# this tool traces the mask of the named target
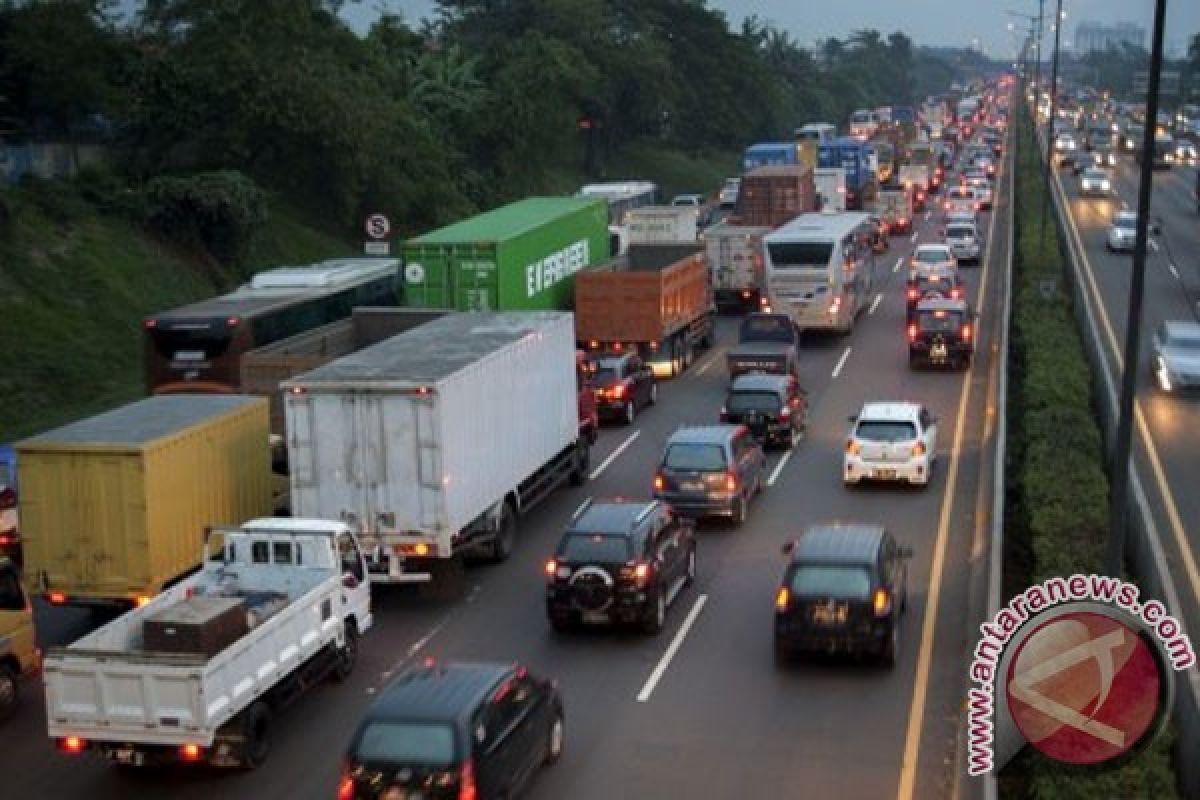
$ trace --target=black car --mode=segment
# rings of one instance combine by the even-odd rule
[[[907,562],[913,551],[897,544],[893,536],[879,525],[817,525],[806,530],[798,540],[783,545],[788,561],[775,601],[774,647],[777,662],[783,664],[802,652],[843,652],[855,655],[867,654],[877,657],[888,666],[894,666],[898,655],[901,615],[906,609],[907,583]]]
[[[750,499],[764,488],[766,461],[763,449],[745,425],[716,425],[680,428],[669,439],[654,480],[654,497],[666,502],[679,514],[697,517],[712,515],[729,516],[738,526],[746,520]]]
[[[677,517],[665,504],[657,501],[639,502],[587,500],[575,514],[552,559],[545,562],[547,614],[554,630],[565,632],[581,624],[603,624],[620,623],[640,626],[648,633],[659,633],[665,622],[666,609],[696,577],[696,548],[693,522]]]
[[[918,306],[921,302],[933,299],[959,300],[965,296],[965,285],[957,268],[940,268],[938,269],[924,270],[911,276],[906,283],[906,317],[910,324],[914,321]]]
[[[557,761],[562,753],[564,734],[563,702],[556,685],[514,664],[427,663],[398,675],[377,695],[353,736],[347,750],[338,793],[338,800],[370,800],[395,797],[441,800],[512,798],[528,786],[540,766]]]
[[[598,414],[603,418],[623,420],[625,424],[632,424],[638,410],[657,402],[657,382],[652,369],[635,353],[605,355],[591,358],[592,384],[595,390]]]
[[[728,424],[741,424],[747,426],[758,441],[766,445],[775,444],[788,448],[792,447],[798,435],[804,431],[807,417],[807,397],[793,375],[746,374],[735,378],[728,390],[720,415],[720,422]]]
[[[970,365],[975,349],[976,330],[975,317],[964,299],[927,299],[920,302],[908,327],[909,366],[950,366],[954,368],[962,368]]]

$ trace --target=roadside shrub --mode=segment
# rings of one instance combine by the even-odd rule
[[[105,213],[118,215],[137,222],[145,218],[144,195],[130,187],[124,179],[112,170],[100,165],[87,165],[80,169],[74,179],[75,186],[82,198]]]
[[[249,178],[238,171],[218,171],[181,177],[168,176],[152,179],[145,189],[145,223],[151,230],[181,245],[202,247],[223,265],[233,264],[245,255],[255,236],[266,222],[269,214],[266,194]]]

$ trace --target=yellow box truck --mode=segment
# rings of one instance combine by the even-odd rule
[[[271,513],[271,484],[267,399],[258,397],[196,394],[154,396],[17,443],[25,563],[23,574],[28,589],[56,605],[119,606],[140,605],[196,569],[207,527],[236,524]]]

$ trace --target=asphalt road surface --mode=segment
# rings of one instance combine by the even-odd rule
[[[771,453],[770,485],[754,503],[742,530],[717,522],[700,527],[698,580],[669,610],[667,628],[658,637],[600,631],[554,636],[545,619],[541,567],[574,509],[588,496],[647,497],[664,440],[681,424],[716,422],[726,383],[722,354],[735,335],[737,319],[721,319],[718,346],[686,374],[661,386],[658,405],[643,412],[631,427],[606,427],[593,455],[594,477],[584,488],[563,490],[525,519],[514,556],[504,564],[469,569],[469,594],[447,603],[422,602],[410,589],[376,592],[376,627],[364,638],[357,672],[347,684],[318,688],[278,716],[270,762],[252,774],[188,768],[135,772],[114,769],[98,758],[61,756],[45,737],[44,709],[36,681],[28,684],[18,716],[7,725],[0,763],[5,796],[39,798],[223,798],[333,798],[344,745],[372,694],[398,669],[413,658],[515,660],[559,680],[566,700],[567,740],[564,759],[535,780],[533,798],[718,798],[825,795],[848,799],[952,797],[962,772],[955,749],[964,696],[968,655],[975,642],[968,629],[972,568],[987,558],[985,509],[990,509],[987,438],[993,429],[992,387],[1002,271],[1007,263],[1007,176],[999,187],[985,265],[964,268],[972,299],[982,298],[979,356],[970,372],[909,371],[906,355],[903,288],[906,261],[915,242],[937,238],[937,215],[921,220],[915,237],[896,237],[881,258],[874,295],[851,336],[806,336],[802,357],[803,383],[811,398],[810,434],[789,454]],[[773,595],[784,564],[779,547],[809,524],[833,520],[883,523],[914,550],[899,662],[894,670],[838,659],[817,659],[778,669],[772,659]],[[928,488],[843,488],[839,474],[849,416],[871,400],[913,400],[927,404],[940,419],[935,477]],[[67,643],[89,625],[80,613],[39,610],[44,641]]]

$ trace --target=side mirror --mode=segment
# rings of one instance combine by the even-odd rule
[[[914,554],[913,550],[911,546],[899,546],[897,549],[897,554],[899,558],[906,559],[912,558]]]
[[[781,550],[782,554],[786,556],[790,556],[793,552],[795,547],[795,541],[789,540],[782,545]]]

